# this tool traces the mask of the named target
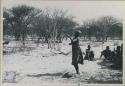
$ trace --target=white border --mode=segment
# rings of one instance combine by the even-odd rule
[[[81,84],[80,82],[80,86],[125,86],[125,65],[124,61],[125,63],[125,57],[124,59],[125,55],[125,44],[124,46],[125,42],[124,44],[125,38],[125,19],[123,19],[123,84]],[[1,81],[0,79],[1,84],[0,82],[1,86],[2,86],[2,68],[3,70],[2,64],[3,50],[2,52],[3,48],[3,44],[2,46],[3,40],[3,24],[2,20],[3,16],[3,2],[2,1],[4,0],[1,0],[0,2],[1,6],[0,4],[1,8],[0,13],[1,13],[0,22],[0,58],[1,56],[0,61],[0,66],[1,64],[0,69],[0,75]],[[27,86],[79,86],[78,83],[74,84],[70,84],[64,83],[60,85],[57,81],[57,84],[47,83],[37,84],[33,84],[27,83],[23,85]],[[50,1],[87,1],[85,0],[47,0]],[[107,1],[109,0],[87,0],[90,1],[100,1],[98,2],[103,1],[109,2]],[[25,1],[47,1],[45,0],[22,0]],[[125,2],[124,0],[115,0],[111,2],[116,2],[117,1],[123,3],[121,2]],[[16,83],[16,86],[21,86],[24,84],[17,85]],[[124,10],[124,14],[125,16],[125,12]]]

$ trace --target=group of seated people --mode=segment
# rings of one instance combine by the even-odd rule
[[[115,66],[119,68],[119,67],[123,67],[122,66],[123,61],[122,63],[123,57],[122,59],[123,55],[123,44],[120,45],[122,46],[117,46],[117,48],[112,51],[110,49],[108,45],[105,50],[101,52],[101,54],[100,59],[103,55],[105,57],[104,60],[107,60],[115,64]]]
[[[122,46],[117,46],[117,48],[112,51],[111,51],[109,46],[106,46],[106,49],[101,52],[100,58],[101,60],[103,55],[104,56],[104,60],[107,60],[113,63],[118,67],[122,67],[122,62],[123,64],[122,60],[123,54],[123,44],[120,45]],[[91,47],[92,46],[88,45],[88,49],[86,49],[86,54],[84,59],[87,60],[91,61],[94,60],[94,53],[91,49]]]

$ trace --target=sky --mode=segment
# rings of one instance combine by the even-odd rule
[[[81,22],[86,20],[95,18],[96,19],[102,16],[113,16],[117,18],[122,19],[124,17],[125,13],[125,1],[53,1],[55,0],[51,1],[47,1],[35,0],[3,0],[3,5],[2,3],[3,7],[9,8],[13,8],[11,7],[16,6],[24,4],[30,6],[37,7],[35,8],[40,8],[45,9],[43,8],[53,9],[57,9],[68,10],[68,14],[70,15],[70,14],[74,16],[75,16],[74,20],[81,24],[83,23]]]

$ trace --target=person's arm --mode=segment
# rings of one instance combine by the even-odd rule
[[[100,56],[100,60],[101,59],[103,55],[103,51],[102,51]]]
[[[77,41],[76,37],[75,39],[71,39],[71,43],[68,44],[71,45],[72,45],[72,43]]]
[[[77,38],[76,38],[72,40],[72,42],[76,42],[77,40]]]
[[[64,33],[68,38],[72,41],[72,39],[68,34]]]
[[[71,45],[72,45],[72,41],[71,43],[68,44]]]
[[[73,40],[68,34],[64,33],[71,41],[69,44],[70,45],[72,45]]]

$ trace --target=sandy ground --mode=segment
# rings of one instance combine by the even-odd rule
[[[114,42],[106,42],[102,47],[102,44],[100,43],[91,42],[93,43],[86,42],[82,42],[80,45],[83,52],[85,52],[85,50],[87,46],[87,44],[91,44],[92,46],[92,50],[94,51],[96,60],[94,61],[90,61],[84,60],[84,64],[83,65],[79,64],[80,74],[80,75],[75,74],[75,70],[74,68],[71,64],[71,46],[69,46],[67,41],[65,41],[61,44],[60,45],[60,51],[64,53],[61,53],[58,51],[47,49],[47,45],[45,44],[40,44],[37,48],[35,44],[30,44],[26,45],[31,47],[31,48],[26,50],[24,53],[24,51],[12,53],[7,54],[3,56],[3,86],[26,86],[26,84],[29,86],[37,86],[41,85],[43,86],[49,83],[50,83],[51,86],[55,86],[55,84],[58,86],[58,85],[73,84],[72,86],[77,86],[79,83],[84,84],[122,84],[122,71],[109,68],[110,63],[106,63],[102,62],[102,59],[98,59],[100,55],[100,53],[105,47],[107,45],[111,46],[111,50],[113,50],[114,46]],[[9,49],[16,46],[17,48],[19,43],[17,43],[13,42],[6,46],[4,46],[4,49]],[[67,73],[69,74],[65,77],[62,77]],[[68,54],[66,56],[66,53],[70,53]]]

